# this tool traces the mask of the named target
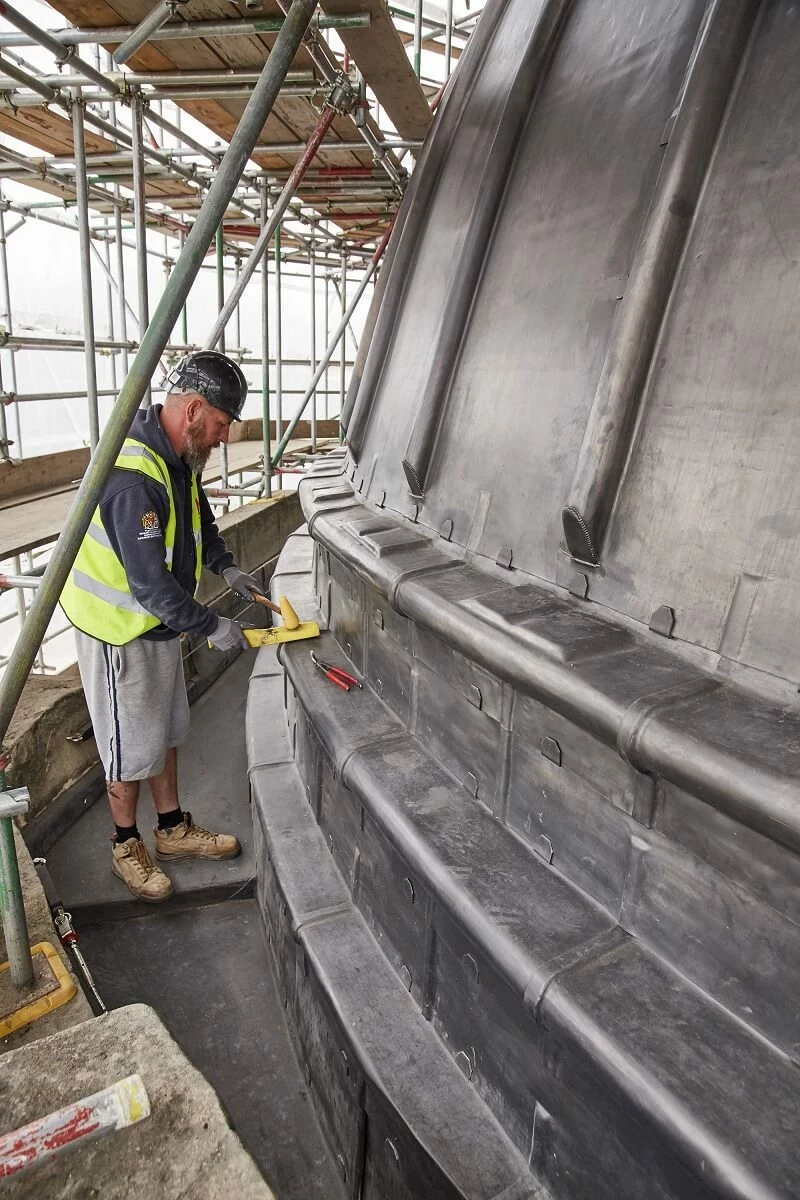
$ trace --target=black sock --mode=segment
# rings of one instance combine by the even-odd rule
[[[140,834],[136,825],[127,828],[115,824],[116,834],[116,844],[120,845],[124,842],[130,839],[140,840]]]
[[[178,827],[183,822],[183,815],[181,807],[179,806],[168,812],[158,814],[158,829],[161,830],[169,829]]]

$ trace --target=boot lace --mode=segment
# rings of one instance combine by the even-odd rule
[[[139,840],[129,853],[130,859],[142,881],[146,881],[153,872],[155,868],[144,842]]]
[[[190,814],[186,814],[188,818],[187,825],[187,833],[201,840],[211,841],[215,841],[216,835],[208,830],[194,823]]]

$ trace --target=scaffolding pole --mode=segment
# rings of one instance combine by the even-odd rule
[[[7,234],[5,224],[5,208],[1,189],[0,192],[0,271],[6,332],[10,336],[13,332],[13,324],[11,308],[10,287],[7,252]],[[6,414],[0,402],[0,458],[10,459],[10,449],[8,443],[8,432]],[[9,376],[11,384],[11,391],[15,394],[17,390],[16,362],[13,352],[8,354],[9,364]],[[19,407],[16,403],[14,409],[17,436],[16,441],[18,456],[22,456],[21,420]]]
[[[7,421],[4,406],[0,403],[0,461],[10,462],[10,445],[8,437],[8,432]]]
[[[224,267],[224,233],[222,221],[216,230],[215,241],[216,275],[218,313],[221,313],[225,306]],[[228,487],[228,462],[227,445],[223,442],[220,446],[220,462],[221,476],[223,487]],[[219,340],[219,349],[224,354],[226,347],[223,326]]]
[[[414,69],[417,80],[421,79],[422,25],[423,23],[423,0],[415,0],[414,27]]]
[[[340,397],[339,420],[344,409],[346,386],[346,339],[345,332],[348,324],[347,301],[347,256],[346,247],[343,242],[341,260],[341,305],[343,332],[341,341],[340,364]]]
[[[77,67],[83,75],[106,93],[113,95],[119,95],[119,87],[109,80],[100,72],[95,70],[81,58],[74,48],[61,42],[47,31],[42,30],[31,20],[19,12],[5,1],[2,5],[2,16],[19,31],[50,52],[61,66],[67,66],[72,70]],[[69,77],[64,81],[69,83]]]
[[[236,297],[236,302],[234,316],[234,339],[237,346],[241,346],[241,318],[239,280],[240,282],[242,267],[242,257],[237,253],[234,263],[234,294]]]
[[[181,309],[180,317],[181,323],[181,330],[180,335],[183,343],[188,345],[188,310],[187,303],[184,303]],[[181,230],[179,245],[182,254],[186,240],[186,234]]]
[[[144,158],[143,103],[141,94],[136,92],[131,101],[133,167],[134,217],[137,268],[138,314],[139,337],[141,341],[149,325],[149,297],[146,250],[147,246]],[[152,402],[150,383],[148,379],[143,398],[144,407],[149,407]]]
[[[11,90],[6,82],[6,76],[11,85],[18,83],[30,89],[49,103],[55,100],[57,96],[56,89],[42,79],[32,75],[0,54],[0,71],[4,75],[3,84],[3,90]]]
[[[358,340],[353,329],[351,324],[348,324],[347,333],[350,337],[353,347],[355,353],[358,354]],[[334,278],[331,278],[331,283],[336,297],[342,304],[342,294]]]
[[[324,325],[325,335],[324,342],[326,346],[330,343],[330,311],[329,298],[330,286],[327,272],[324,277]],[[325,419],[329,420],[329,372],[326,366],[324,381],[324,392],[325,396],[324,411]]]
[[[0,740],[0,883],[0,912],[12,983],[20,990],[30,989],[34,982],[34,973],[14,837],[14,817],[28,813],[28,796],[27,789],[8,790],[6,773],[11,761]]]
[[[104,243],[106,257],[105,258],[93,241],[90,244],[90,248],[106,278],[107,285],[110,290],[118,294],[119,290],[118,283],[111,270],[109,258],[110,248],[108,241]],[[138,323],[136,312],[127,300],[123,300],[123,308],[130,314],[134,321]],[[112,344],[117,341],[112,317],[110,336],[105,340]],[[120,340],[120,345],[124,344],[124,340]]]
[[[275,407],[276,439],[280,442],[282,419],[283,377],[282,344],[282,292],[281,269],[281,227],[279,223],[275,231],[275,358],[276,362],[275,383]]]
[[[316,251],[313,239],[309,251],[310,301],[310,355],[312,375],[316,373]],[[316,452],[317,446],[317,397],[315,389],[312,399],[311,420],[311,436],[312,452]]]
[[[92,247],[97,253],[106,277],[106,312],[107,334],[110,340],[114,340],[116,332],[114,310],[114,297],[116,282],[113,277],[111,266],[111,245],[106,241],[103,246],[102,256],[92,242]],[[116,358],[113,354],[109,359],[111,388],[115,391],[117,387],[117,367]]]
[[[124,249],[122,237],[122,217],[120,208],[116,207],[114,211],[116,254],[117,289],[119,338],[124,343],[128,341],[126,307],[124,259]],[[129,363],[127,349],[122,349],[121,354],[121,370],[123,377],[127,375]],[[119,186],[115,185],[115,193],[119,195]]]
[[[109,287],[115,291],[117,288],[117,282],[100,252],[93,242],[90,242],[90,249],[94,254],[99,265],[106,277]],[[135,311],[126,299],[124,302],[125,307],[132,317],[134,321],[137,321],[137,316]],[[167,368],[162,358],[160,364],[161,369],[166,376]],[[115,341],[112,327],[112,335],[108,340],[108,344],[113,345]],[[115,357],[112,357],[112,364],[116,370]],[[127,357],[127,351],[124,350],[120,352]],[[106,249],[108,251],[108,243],[105,243]],[[169,274],[167,270],[167,281]]]
[[[149,88],[143,95],[147,100],[236,99],[250,96],[254,86],[250,83],[208,82],[201,84],[185,84],[180,87],[180,76],[170,71],[164,83],[157,86],[147,84],[147,76],[140,77],[136,88]],[[81,86],[86,103],[129,105],[129,95],[120,91],[110,79],[105,80],[109,88],[114,88],[115,94],[109,95],[105,89],[89,89],[90,82],[83,73],[74,77],[66,76],[61,82],[71,86]],[[41,108],[44,102],[43,97],[34,92],[8,88],[11,81],[0,77],[3,105],[12,109]],[[283,95],[312,98],[319,90],[312,80],[286,83]],[[52,102],[66,108],[70,104],[61,91],[55,90]]]
[[[263,484],[264,494],[270,498],[272,493],[271,440],[269,354],[269,288],[268,255],[263,255],[261,266],[262,341],[262,419],[263,459]],[[262,232],[266,229],[268,217],[268,190],[266,181],[262,181],[260,204],[260,217]]]
[[[18,404],[27,403],[34,403],[46,401],[61,401],[86,398],[86,388],[78,390],[55,392],[29,393],[12,393],[0,390],[0,405],[14,403]],[[116,388],[98,389],[97,394],[99,398],[107,398],[117,395]],[[158,387],[153,391],[160,391]]]
[[[253,19],[234,18],[222,20],[179,20],[159,29],[158,42],[170,40],[192,40],[202,38],[240,37],[280,32],[285,18],[261,15]],[[121,43],[135,31],[135,25],[47,31],[47,35],[64,46],[101,43],[105,45]],[[349,14],[326,15],[320,14],[313,18],[312,27],[316,29],[357,29],[370,28],[372,14],[356,12]],[[3,32],[0,36],[0,47],[23,47],[37,44],[36,40],[27,34]]]
[[[209,68],[193,69],[184,68],[177,71],[145,71],[109,72],[109,78],[130,88],[147,86],[156,87],[190,87],[195,88],[207,85],[213,87],[220,85],[238,86],[257,83],[259,75],[258,67],[241,69],[233,68],[221,69]],[[307,70],[291,71],[284,84],[284,88],[292,84],[298,84],[310,87],[315,83],[314,72]],[[37,82],[58,88],[64,81],[62,75],[38,76]],[[78,74],[69,78],[71,86],[87,87],[91,82]],[[0,65],[0,90],[8,90],[14,80],[3,78]],[[148,113],[149,120],[153,113]]]
[[[172,17],[178,5],[186,3],[186,0],[160,0],[117,48],[112,55],[114,62],[118,65],[124,64],[156,34]]]
[[[93,454],[99,441],[99,420],[93,298],[90,245],[88,198],[85,159],[84,100],[76,93],[72,110],[73,139],[76,163],[77,218],[79,239],[85,369],[89,425],[90,450]]]
[[[355,113],[351,110],[348,115],[359,135],[371,152],[375,160],[397,187],[402,189],[406,175],[405,171],[386,151],[369,125],[361,125],[356,122]],[[313,62],[330,86],[335,86],[341,77],[338,65],[326,43],[320,39],[315,39],[308,44],[307,51]],[[277,0],[286,13],[289,7],[289,0]]]
[[[17,612],[17,617],[20,630],[25,622],[27,614],[27,597],[23,586],[15,589]],[[15,571],[18,575],[21,571],[21,561],[19,556],[15,556],[12,560]]]
[[[217,311],[219,316],[225,308],[224,263],[224,230],[221,222],[215,234],[215,253],[217,300]],[[217,342],[220,352],[225,353],[226,345],[224,326],[221,326]]]
[[[137,354],[78,492],[0,683],[0,744],[6,733],[40,645],[116,458],[170,334],[258,137],[280,91],[281,83],[301,45],[317,0],[294,0],[281,30],[200,211]]]

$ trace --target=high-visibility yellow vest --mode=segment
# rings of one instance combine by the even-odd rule
[[[124,645],[159,625],[159,618],[147,612],[132,594],[123,565],[113,548],[103,524],[99,505],[94,514],[60,598],[61,605],[71,624],[93,637],[113,645]],[[175,501],[169,469],[161,456],[143,442],[127,438],[115,463],[115,468],[136,471],[165,486],[169,497],[169,515],[164,534],[166,568],[172,570],[177,520]],[[195,551],[195,589],[200,578],[202,567],[201,520],[197,477],[193,473],[191,485],[191,517]]]

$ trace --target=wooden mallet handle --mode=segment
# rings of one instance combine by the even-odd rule
[[[280,606],[274,603],[266,597],[256,592],[252,593],[254,601],[266,608],[280,615],[281,615],[281,611]]]

